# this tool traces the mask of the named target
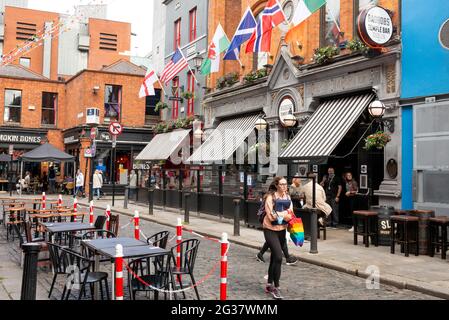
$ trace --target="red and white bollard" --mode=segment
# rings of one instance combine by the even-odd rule
[[[107,209],[106,210],[105,215],[107,219],[106,222],[106,230],[110,230],[110,222],[111,210],[110,205],[107,205]]]
[[[177,221],[177,225],[176,230],[177,236],[176,241],[177,247],[176,266],[178,268],[182,267],[181,266],[181,248],[179,245],[182,241],[182,222],[181,218],[178,218]]]
[[[63,201],[62,196],[63,195],[59,194],[58,199],[58,205],[57,206],[61,208],[63,204]]]
[[[220,288],[220,300],[223,301],[227,300],[227,266],[228,268],[227,261],[227,253],[229,244],[228,237],[227,233],[223,233],[221,241],[221,274],[220,279],[221,277]]]
[[[76,198],[75,197],[73,204],[74,220],[75,224],[78,220],[77,221],[77,216],[78,208],[77,210],[78,202]]]
[[[92,201],[90,202],[89,211],[89,218],[90,226],[92,227],[94,224],[94,202]]]
[[[139,225],[140,221],[139,212],[137,211],[135,211],[134,220],[134,235],[136,240],[140,240],[140,230]]]
[[[118,244],[116,246],[116,250],[115,271],[115,300],[123,300],[124,295],[124,291],[123,289],[124,285],[123,272],[123,249],[122,245]]]
[[[44,191],[42,194],[42,201],[41,208],[42,210],[46,210],[46,195]]]

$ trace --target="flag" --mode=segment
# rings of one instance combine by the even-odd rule
[[[220,63],[220,54],[226,51],[229,47],[230,43],[220,23],[219,25],[218,25],[211,43],[210,44],[208,50],[208,57],[203,63],[201,67],[201,74],[206,75],[219,71]]]
[[[285,16],[280,5],[277,0],[269,0],[265,8],[260,15],[258,23],[256,29],[253,33],[249,41],[246,49],[246,53],[253,52],[270,52],[271,42],[271,35],[272,29],[280,24],[286,20]]]
[[[292,21],[293,27],[287,32],[286,37],[286,42],[291,42],[293,39],[299,25],[308,18],[315,12],[321,8],[322,6],[326,4],[326,0],[300,0],[296,9],[293,16]]]
[[[185,68],[188,66],[188,63],[180,49],[178,48],[174,54],[170,61],[165,67],[162,73],[161,79],[160,80],[166,85],[178,74]]]
[[[155,72],[150,68],[148,68],[148,70],[140,89],[139,95],[139,99],[148,96],[155,96],[154,83],[159,80]]]
[[[233,37],[230,45],[223,59],[226,60],[238,60],[241,45],[250,39],[255,30],[257,23],[251,10],[250,7],[248,7],[238,26],[234,36]]]

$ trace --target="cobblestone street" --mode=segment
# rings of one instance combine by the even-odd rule
[[[406,299],[434,299],[434,297],[407,290],[401,290],[392,286],[381,285],[379,290],[367,290],[364,279],[328,269],[304,263],[298,262],[295,266],[282,266],[281,288],[285,299],[294,300],[317,300],[346,299],[351,300]],[[234,300],[264,300],[273,298],[263,292],[265,281],[264,277],[267,273],[269,257],[269,252],[265,254],[266,263],[258,262],[255,258],[257,251],[240,245],[231,244],[229,252],[229,259],[228,298]],[[218,243],[202,238],[195,267],[195,277],[199,285],[200,298],[204,300],[218,300],[219,296],[220,251]],[[20,293],[21,277],[21,270],[19,266],[20,256],[17,238],[14,243],[6,241],[5,229],[0,227],[2,260],[7,259],[6,267],[0,268],[0,283],[7,282],[11,285],[11,279],[8,279],[8,275],[17,277],[15,287],[16,293],[7,292],[0,297],[17,299]],[[141,227],[142,233],[147,236],[163,230],[170,231],[170,237],[169,247],[175,244],[175,229],[146,221],[141,221]],[[40,268],[38,279],[38,299],[46,299],[46,292],[50,288],[52,273]],[[120,236],[133,237],[133,224],[127,225],[131,218],[121,214],[120,219]],[[63,281],[61,277],[53,293],[52,299],[59,299],[63,286]],[[187,290],[187,299],[194,299],[194,290]],[[185,239],[193,237],[190,233],[184,232],[182,237]],[[109,273],[110,269],[108,264],[103,264],[102,268]],[[0,291],[10,289],[2,284]],[[125,299],[129,297],[125,287]],[[146,299],[143,294],[138,299]]]

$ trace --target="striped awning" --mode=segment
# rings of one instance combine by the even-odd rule
[[[319,158],[329,157],[367,107],[373,101],[374,97],[373,93],[347,97],[327,101],[321,104],[317,110],[293,140],[281,154],[279,159],[286,160],[309,160]]]
[[[156,135],[140,154],[136,158],[137,161],[156,161],[167,160],[175,151],[179,149],[181,145],[189,135],[191,130],[177,130],[172,132]]]
[[[203,163],[204,164],[220,164],[232,157],[234,153],[244,142],[255,128],[256,121],[259,119],[260,115],[253,115],[249,116],[243,117],[222,121],[207,139],[193,154],[187,161],[188,163],[195,164]]]

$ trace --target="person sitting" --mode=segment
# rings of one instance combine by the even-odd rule
[[[332,208],[326,201],[326,195],[325,191],[321,185],[316,182],[315,185],[316,194],[315,201],[315,208],[319,210],[324,213],[327,219],[332,212]],[[305,185],[301,186],[300,192],[304,194],[306,201],[304,208],[312,209],[313,208],[313,178],[316,178],[316,173],[311,172],[306,176],[310,179]],[[325,222],[323,218],[319,218],[319,223],[323,226],[325,226]]]

